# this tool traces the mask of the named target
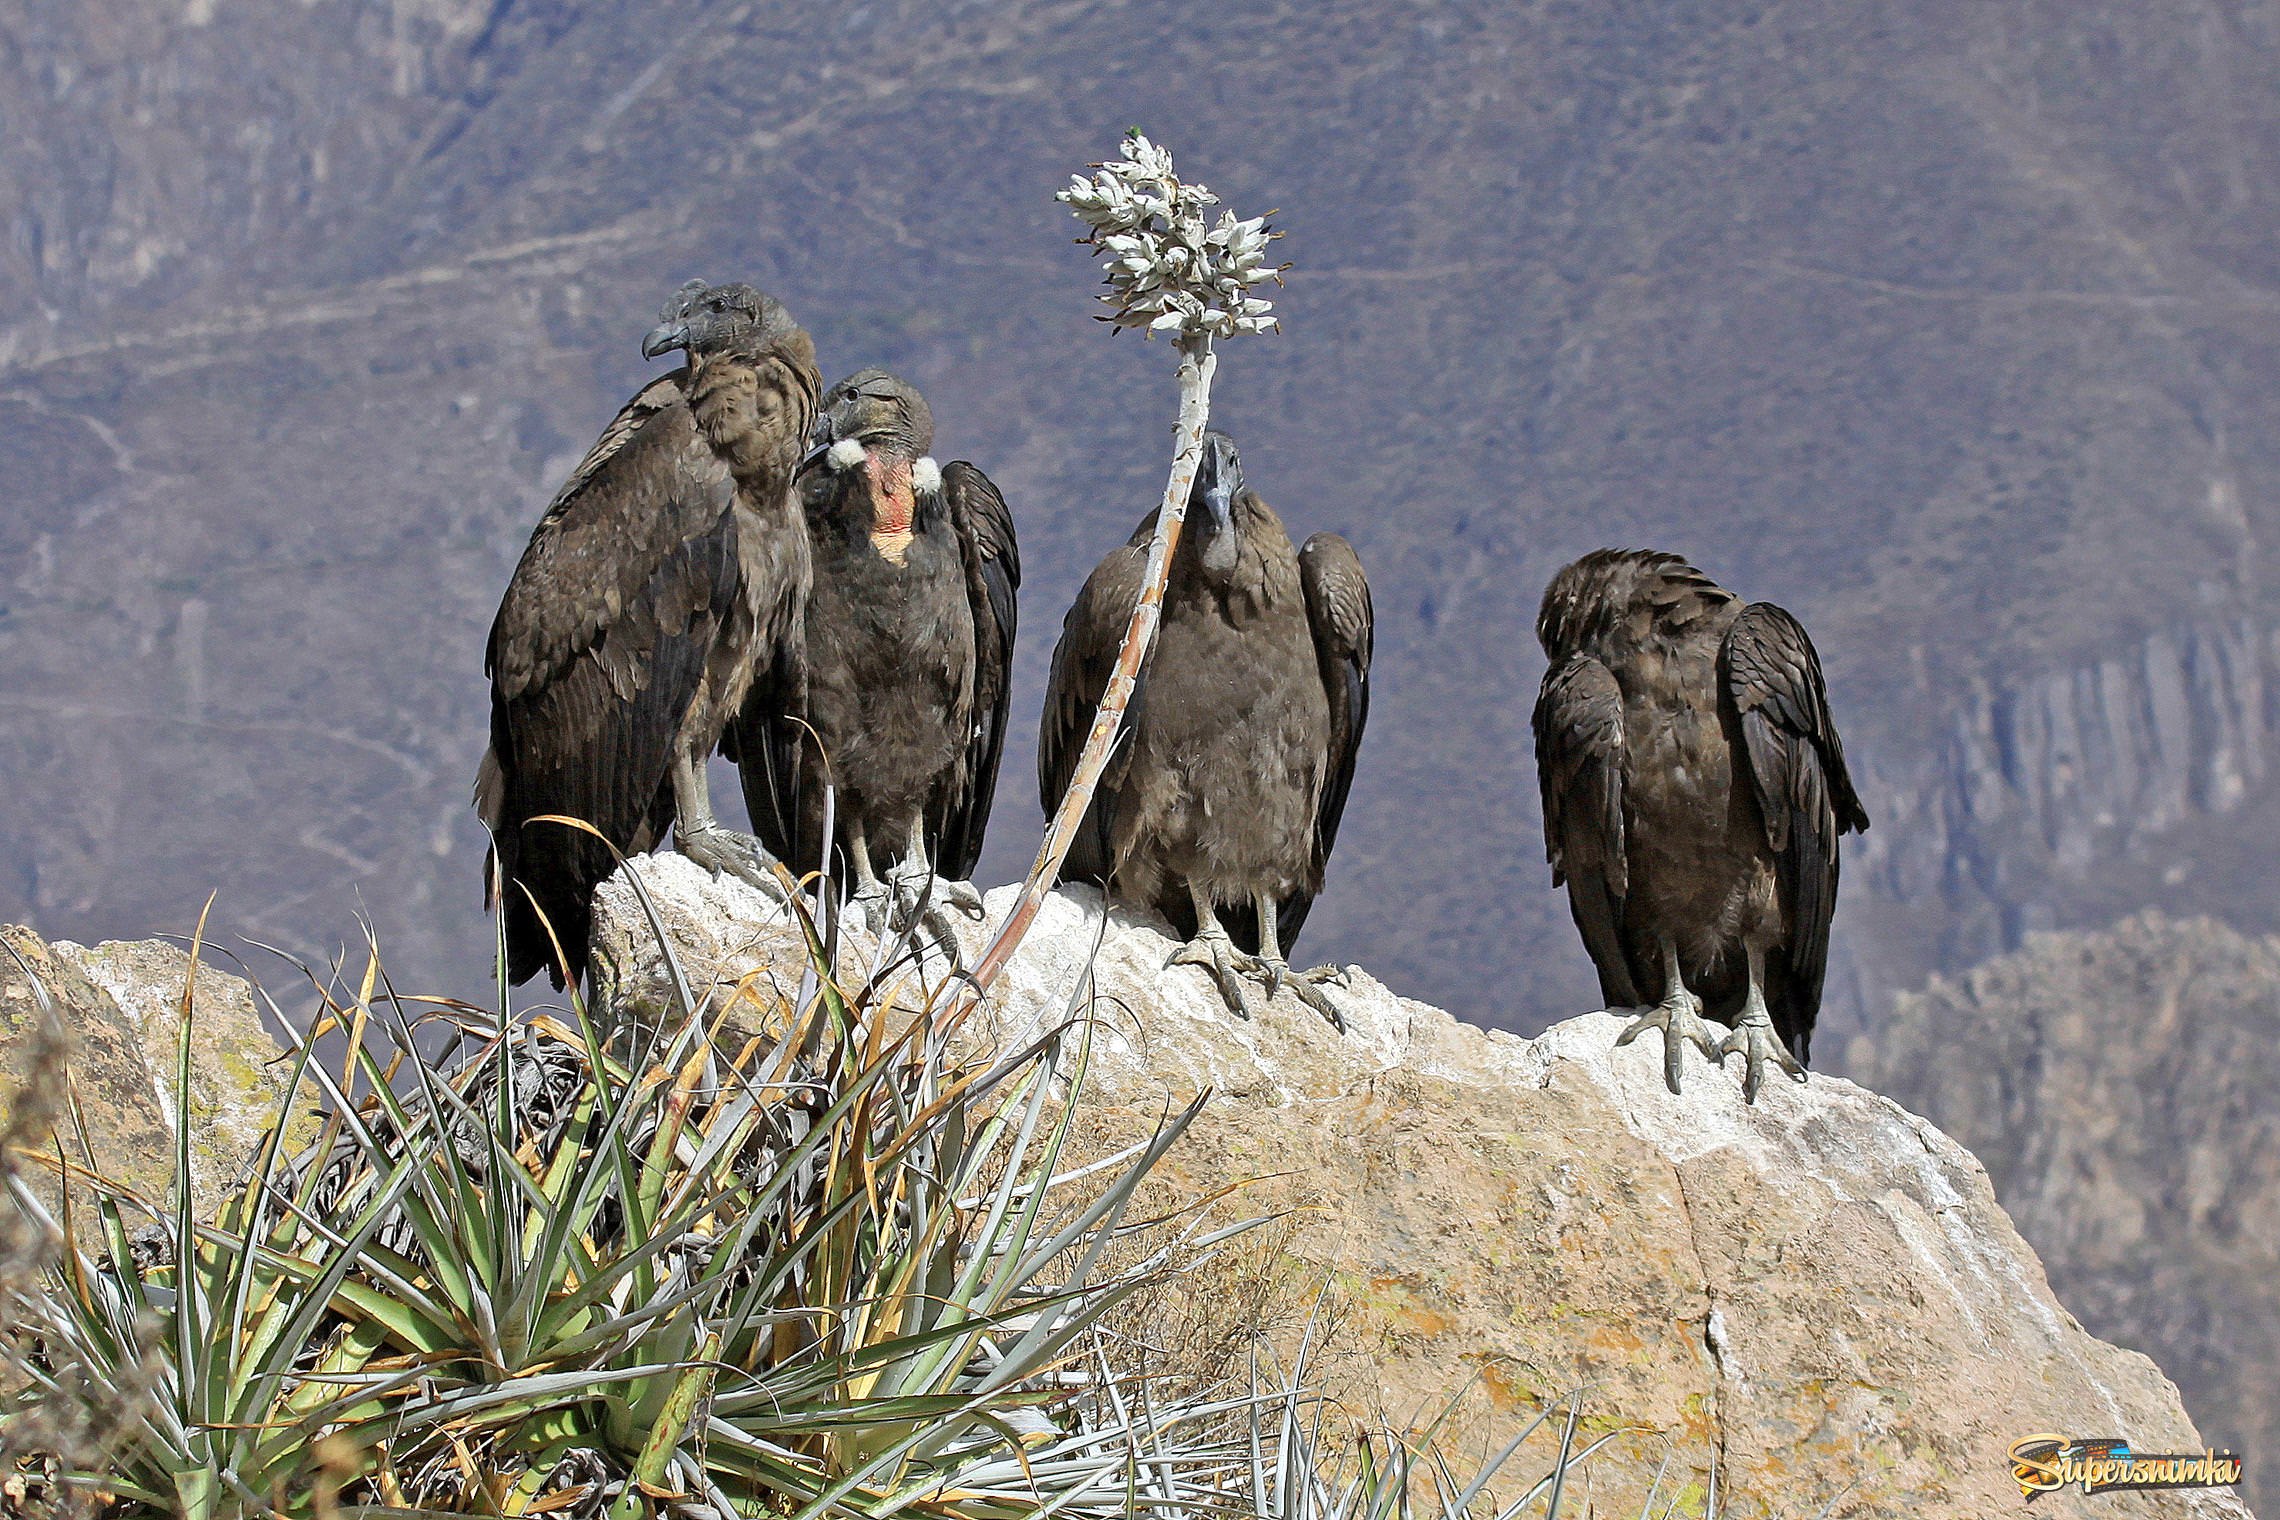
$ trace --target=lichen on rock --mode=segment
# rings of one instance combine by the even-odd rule
[[[180,1117],[176,1103],[183,990],[191,967],[188,952],[164,941],[107,942],[91,948],[61,940],[50,945],[26,927],[0,929],[56,1002],[72,1040],[71,1072],[90,1146],[113,1180],[130,1183],[155,1200],[172,1177]],[[207,1210],[240,1178],[245,1163],[282,1106],[290,1073],[277,1043],[264,1029],[250,986],[242,979],[201,963],[192,1006],[189,1133],[194,1201]],[[0,956],[0,1082],[11,1087],[19,1074],[13,1057],[36,1000],[15,960]],[[315,1133],[314,1116],[300,1116],[288,1131],[288,1142]]]

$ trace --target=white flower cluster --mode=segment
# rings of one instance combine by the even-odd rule
[[[1251,293],[1268,279],[1280,284],[1282,267],[1265,264],[1267,245],[1281,234],[1267,228],[1265,218],[1237,219],[1230,210],[1207,228],[1204,209],[1218,200],[1204,185],[1180,182],[1173,171],[1171,154],[1135,132],[1124,139],[1122,160],[1097,165],[1091,179],[1073,175],[1070,186],[1056,194],[1091,230],[1083,240],[1108,259],[1108,293],[1100,298],[1115,309],[1109,319],[1117,328],[1136,327],[1193,339],[1266,331],[1278,325],[1270,302]]]

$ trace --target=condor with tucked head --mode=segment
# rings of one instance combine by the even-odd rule
[[[513,574],[491,630],[485,666],[492,683],[492,743],[478,774],[476,804],[495,841],[490,890],[504,901],[510,976],[518,983],[547,968],[557,984],[585,968],[592,889],[616,867],[610,848],[543,815],[582,818],[626,854],[653,849],[670,826],[684,855],[777,891],[758,841],[719,828],[711,810],[704,764],[739,708],[751,702],[797,712],[805,699],[805,614],[810,578],[809,543],[791,490],[818,399],[812,342],[777,301],[748,285],[691,282],[674,295],[642,346],[646,357],[682,350],[687,364],[646,387],[619,412],[549,505]]]
[[[1601,549],[1559,571],[1544,594],[1537,631],[1550,662],[1533,717],[1548,855],[1612,1010],[1635,1014],[1619,1045],[1652,1028],[1664,1033],[1666,1085],[1678,1093],[1684,1048],[1691,1042],[1714,1062],[1741,1054],[1745,1097],[1754,1102],[1768,1061],[1802,1081],[1823,980],[1839,875],[1839,837],[1870,826],[1850,778],[1814,647],[1796,618],[1772,603],[1747,603],[1674,554]]]
[[[981,901],[969,886],[991,807],[1007,717],[1020,565],[1012,521],[1003,498],[980,469],[964,461],[935,465],[931,411],[917,390],[883,370],[869,369],[841,381],[825,398],[800,491],[815,564],[807,624],[809,688],[805,730],[766,701],[750,701],[732,736],[748,804],[762,840],[805,870],[821,858],[825,782],[833,785],[835,875],[897,925],[923,912],[937,938],[951,940],[944,902],[978,916]]]

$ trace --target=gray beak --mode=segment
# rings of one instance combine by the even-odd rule
[[[1216,450],[1207,446],[1199,467],[1194,499],[1208,515],[1213,527],[1222,531],[1231,526],[1232,497],[1235,486],[1231,471],[1224,468]]]
[[[670,321],[661,324],[650,331],[643,340],[642,351],[644,358],[653,359],[669,351],[686,348],[689,338],[687,324],[682,321]]]
[[[825,413],[817,418],[811,433],[810,444],[801,457],[796,468],[802,470],[811,466],[826,455],[837,440],[835,423],[831,413]]]

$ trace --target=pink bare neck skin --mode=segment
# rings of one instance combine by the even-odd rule
[[[864,460],[874,515],[870,538],[878,553],[899,565],[911,540],[915,509],[911,460],[871,452]]]

